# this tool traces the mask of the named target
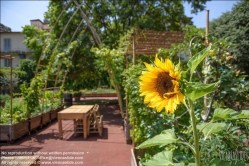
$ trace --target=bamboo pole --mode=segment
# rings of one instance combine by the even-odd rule
[[[205,42],[206,46],[208,46],[208,42],[210,41],[208,41],[209,25],[209,10],[206,10],[206,31]],[[208,112],[208,98],[206,94],[204,97],[204,112],[206,116]],[[204,63],[204,68],[208,67],[207,66],[208,56],[206,56]],[[206,76],[204,76],[204,84],[207,84],[208,82],[208,80]],[[207,119],[208,119],[208,117],[204,117]]]
[[[209,42],[208,38],[209,32],[209,10],[206,10],[206,39],[205,37],[206,41],[207,46]]]
[[[128,94],[126,91],[126,121],[128,122],[129,117],[128,119],[129,116],[128,111]],[[128,68],[128,55],[126,55],[126,71]],[[127,80],[127,77],[126,78]]]
[[[136,48],[135,41],[135,34],[136,36],[135,31],[134,29],[132,34],[133,38],[133,65],[135,65],[136,57],[136,53],[135,48],[136,50],[135,46]]]
[[[12,91],[12,86],[13,88],[12,81],[12,57],[10,57],[10,108],[11,122],[11,126],[13,122],[12,117],[12,103],[13,99],[11,98],[13,98]]]

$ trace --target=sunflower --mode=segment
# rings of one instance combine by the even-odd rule
[[[142,76],[139,77],[140,81],[140,88],[139,92],[141,92],[140,96],[145,96],[144,101],[145,104],[148,104],[149,107],[155,108],[159,113],[164,107],[166,111],[166,113],[170,113],[173,114],[176,109],[178,104],[183,103],[184,103],[184,95],[180,92],[179,85],[180,75],[179,71],[176,71],[174,66],[172,62],[168,59],[167,58],[164,62],[159,60],[156,55],[155,62],[154,60],[155,67],[152,66],[146,63],[145,64],[145,65],[148,70],[149,71],[144,71],[142,72]]]

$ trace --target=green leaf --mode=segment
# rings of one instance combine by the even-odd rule
[[[185,166],[185,164],[183,163],[174,163],[174,166]],[[196,166],[196,164],[194,163],[189,163],[188,166]]]
[[[243,110],[240,112],[236,112],[235,110],[227,108],[226,109],[220,108],[216,108],[218,109],[215,109],[213,117],[213,120],[223,120],[234,119],[232,120],[237,119],[244,119],[249,118],[249,110]]]
[[[236,116],[239,118],[242,119],[249,118],[249,110],[242,110],[240,114]]]
[[[183,84],[184,82],[183,88],[184,86],[183,91],[184,95],[188,97],[190,100],[194,101],[199,98],[208,94],[218,89],[218,86],[220,82],[219,81],[215,83],[209,84],[205,84],[198,82],[190,82],[184,81]]]
[[[137,148],[143,148],[159,145],[164,145],[162,146],[169,144],[177,142],[178,140],[175,135],[175,133],[171,130],[170,129],[162,131],[162,133],[151,138],[147,140],[138,146]]]
[[[232,109],[228,108],[224,109],[222,108],[218,108],[216,109],[215,110],[213,116],[213,120],[220,120],[235,119],[233,118],[231,117],[235,115],[238,114],[237,112]]]
[[[217,158],[216,158],[212,160],[211,161],[209,165],[212,166],[222,166],[220,165],[225,166],[230,166],[230,162],[226,161],[223,161]]]
[[[174,166],[185,166],[185,164],[183,163],[174,163]]]
[[[192,73],[194,72],[196,68],[203,59],[208,55],[209,51],[211,48],[211,46],[210,46],[206,48],[201,51],[193,56],[188,62],[187,64],[190,69],[190,74],[194,74]]]
[[[162,151],[164,152],[160,152],[153,156],[151,160],[150,160],[145,163],[143,163],[143,165],[148,166],[165,166],[172,165],[172,166],[174,165],[172,159],[173,153],[170,151]]]
[[[202,123],[201,125],[197,125],[197,129],[198,129],[203,132],[204,136],[204,140],[209,136],[214,133],[218,132],[223,129],[226,125],[225,123],[208,123],[210,124],[206,123]]]

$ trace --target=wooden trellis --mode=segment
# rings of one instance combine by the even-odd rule
[[[46,76],[44,82],[45,80],[45,85],[43,89],[43,96],[42,113],[44,110],[44,106],[45,92],[48,90],[56,90],[60,89],[59,84],[63,86],[67,76],[68,72],[68,68],[67,66],[65,70],[64,68],[65,73],[62,74],[64,75],[60,75],[60,70],[62,70],[62,62],[58,65],[55,64],[55,56],[57,55],[52,54],[53,57],[50,58],[50,62],[47,64],[42,64],[42,60],[45,49],[47,43],[45,43],[41,54],[39,58],[38,63],[35,74],[35,76],[41,75],[45,74]],[[68,2],[68,3],[64,8],[51,29],[52,32],[62,15],[66,10],[69,6],[70,3],[74,3],[77,5],[77,9],[70,18],[67,23],[61,34],[56,46],[54,49],[55,50],[57,49],[66,29],[77,12],[80,12],[82,19],[82,20],[74,32],[74,33],[67,47],[69,47],[69,45],[74,39],[75,41],[75,36],[78,31],[82,25],[83,22],[85,21],[87,25],[86,27],[88,27],[91,31],[96,44],[99,46],[101,45],[101,41],[99,36],[96,32],[91,23],[82,9],[82,4],[79,4],[76,0],[72,0]],[[52,73],[46,72],[45,73],[46,69],[50,69],[51,67],[56,68],[58,72]],[[75,51],[73,49],[73,53],[67,57],[70,61],[72,61]],[[48,87],[48,82],[54,82],[53,87]]]

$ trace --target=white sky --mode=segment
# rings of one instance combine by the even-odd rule
[[[49,1],[39,0],[28,0],[30,1],[19,0],[13,1],[15,0],[0,0],[0,22],[5,25],[9,27],[14,31],[22,31],[22,27],[26,25],[30,25],[30,20],[36,19],[40,19],[42,22],[44,18],[44,12],[46,12],[48,7]],[[206,9],[209,10],[209,20],[211,21],[216,18],[220,17],[223,13],[227,11],[231,11],[233,5],[237,3],[239,1],[233,0],[214,0],[206,3]],[[191,6],[186,3],[184,4],[185,8],[185,14],[190,17],[193,17],[193,21],[196,26],[200,28],[201,27],[205,27],[206,25],[206,11],[201,12],[196,15],[191,14],[190,11],[190,7]]]

